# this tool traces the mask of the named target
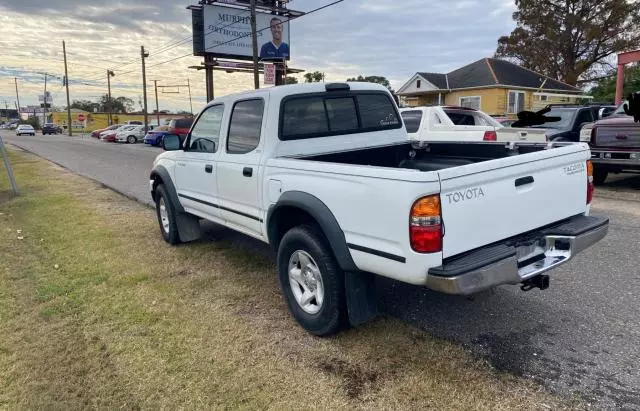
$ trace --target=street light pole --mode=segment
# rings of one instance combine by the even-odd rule
[[[144,128],[145,136],[148,131],[148,111],[147,102],[146,77],[145,62],[145,58],[149,56],[149,54],[145,52],[144,46],[141,46],[141,52],[142,70],[143,86],[144,108]]]
[[[44,85],[44,94],[43,98],[44,102],[43,107],[44,112],[43,119],[43,126],[45,122],[46,124],[47,106],[47,73],[44,73],[45,78]]]
[[[188,78],[187,81],[187,85],[189,94],[190,108],[191,115],[193,116],[193,115],[192,96],[191,95],[190,82]]]
[[[156,109],[156,115],[158,127],[160,124],[159,105],[158,100],[158,95],[157,80],[153,80],[154,82],[155,93]]]
[[[69,93],[69,82],[67,65],[66,48],[65,42],[63,39],[63,49],[65,69],[65,82],[66,88],[67,110],[67,125],[68,135],[72,137],[71,116],[70,98]],[[46,105],[46,100],[45,103]]]
[[[110,85],[110,77],[115,76],[115,73],[111,70],[107,70],[108,93],[108,101],[107,105],[108,119],[108,124],[111,126],[113,122],[112,117],[112,101]]]
[[[259,80],[258,53],[256,23],[256,0],[251,0],[250,5],[250,17],[252,36],[253,58],[253,63],[254,85],[255,89],[260,89]]]

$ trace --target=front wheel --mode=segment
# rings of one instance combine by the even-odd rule
[[[127,143],[132,144],[136,143],[136,137],[134,136],[128,136],[127,139]]]
[[[307,331],[318,336],[325,336],[334,334],[342,330],[347,325],[347,315],[344,286],[344,274],[335,259],[325,237],[316,227],[305,225],[293,228],[285,234],[279,246],[277,262],[280,286],[290,311],[298,323]]]
[[[157,216],[160,227],[161,233],[165,241],[172,245],[180,244],[180,240],[178,232],[176,217],[176,212],[173,204],[167,194],[164,185],[160,184],[156,189],[155,199]]]

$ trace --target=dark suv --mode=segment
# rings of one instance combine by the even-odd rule
[[[52,134],[58,134],[62,132],[59,126],[58,126],[53,123],[45,123],[42,128],[42,133],[43,135]]]
[[[567,141],[578,142],[580,139],[580,132],[583,125],[597,121],[599,117],[600,106],[559,105],[550,105],[551,110],[543,115],[546,117],[556,117],[560,120],[545,123],[540,125],[530,126],[532,128],[541,128],[550,130],[547,134],[550,141]]]

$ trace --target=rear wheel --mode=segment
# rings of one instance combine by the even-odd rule
[[[593,180],[595,185],[602,185],[604,184],[609,172],[607,169],[601,167],[595,166],[593,172]]]
[[[127,137],[127,141],[129,144],[133,144],[136,143],[136,137],[132,135]]]
[[[338,265],[324,236],[318,229],[312,226],[305,225],[293,228],[284,235],[280,244],[278,252],[278,269],[280,286],[290,311],[298,323],[306,330],[314,335],[323,336],[334,334],[342,330],[347,324],[347,314],[344,287],[344,274]]]

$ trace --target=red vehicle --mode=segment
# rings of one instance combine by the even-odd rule
[[[109,131],[109,132],[102,135],[100,138],[101,141],[111,142],[115,142],[116,140],[116,135],[117,131],[115,130],[110,130],[112,131],[106,130]]]
[[[186,136],[189,132],[194,120],[193,118],[183,118],[179,119],[175,119],[170,121],[168,133],[171,134],[175,134],[179,136],[181,141],[185,140]]]
[[[105,131],[113,130],[121,125],[116,124],[105,128],[92,131],[91,133],[91,137],[98,138],[100,137],[100,133],[104,132]]]

